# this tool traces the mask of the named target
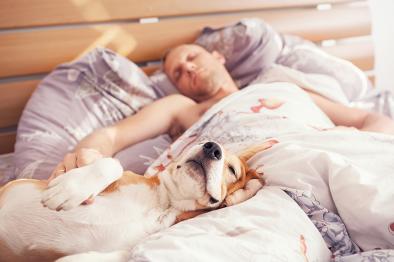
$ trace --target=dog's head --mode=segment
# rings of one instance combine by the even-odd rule
[[[261,176],[248,168],[247,161],[253,155],[272,146],[273,142],[272,140],[252,148],[242,153],[238,156],[225,151],[222,146],[214,142],[207,142],[195,145],[175,160],[161,176],[160,180],[165,184],[172,206],[182,211],[201,210],[210,210],[230,203],[234,204],[234,200],[228,201],[230,197],[236,192],[244,189],[248,182],[252,179],[257,179],[262,187],[263,184]]]

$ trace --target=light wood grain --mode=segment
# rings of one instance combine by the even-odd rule
[[[374,66],[374,55],[373,44],[372,39],[368,39],[368,40],[360,42],[351,43],[345,44],[341,44],[334,46],[328,47],[324,47],[323,50],[333,55],[350,61],[361,69],[365,71],[369,70],[373,70]]]
[[[24,80],[16,82],[0,84],[0,128],[5,127],[16,125],[20,117],[24,107],[37,85],[40,80],[31,80],[23,81]]]
[[[34,80],[16,80],[12,82],[6,83],[0,83],[0,128],[18,125],[17,124],[24,108],[28,100],[40,81],[42,79],[36,79]],[[159,65],[152,65],[150,66],[146,66],[141,68],[146,74],[150,75],[159,68]]]
[[[10,28],[65,24],[108,21],[134,19],[150,17],[160,17],[192,15],[210,13],[228,12],[289,7],[315,5],[321,3],[342,3],[351,2],[348,0],[282,0],[267,0],[263,1],[259,0],[200,0],[196,1],[174,0],[107,0],[5,0],[0,1],[0,28]]]
[[[365,7],[355,7],[353,8],[342,8],[325,11],[319,11],[307,9],[300,9],[287,11],[277,10],[258,12],[250,12],[234,15],[212,15],[165,20],[154,24],[126,24],[55,29],[26,32],[17,32],[6,34],[0,34],[0,77],[4,77],[47,72],[51,70],[58,64],[75,59],[97,46],[107,47],[137,62],[159,59],[165,50],[176,45],[193,41],[203,27],[207,25],[216,26],[222,26],[237,21],[243,17],[258,17],[263,18],[281,32],[296,34],[314,41],[370,34],[370,22],[367,15],[369,10]]]
[[[0,133],[0,154],[2,154],[9,153],[14,151],[14,146],[16,139],[16,133],[14,132],[9,132],[5,133]]]

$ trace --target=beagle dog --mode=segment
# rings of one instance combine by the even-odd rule
[[[178,222],[220,207],[237,203],[253,196],[264,184],[260,175],[248,168],[246,161],[256,153],[272,146],[276,142],[271,140],[253,148],[237,156],[225,152],[219,144],[212,142],[201,143],[191,147],[187,152],[180,156],[157,176],[149,178],[135,174],[129,171],[124,172],[119,162],[112,158],[103,158],[96,160],[93,164],[72,170],[56,178],[50,182],[30,179],[12,181],[0,189],[0,261],[52,261],[56,259],[60,261],[127,261],[128,250],[140,240],[148,235],[170,226]],[[81,205],[87,198],[97,196],[93,205]]]

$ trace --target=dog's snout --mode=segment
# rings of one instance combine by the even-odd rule
[[[208,142],[203,145],[203,151],[205,156],[213,160],[221,160],[222,156],[222,151],[220,147],[217,143],[212,142]]]

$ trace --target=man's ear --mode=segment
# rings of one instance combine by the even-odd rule
[[[215,50],[210,53],[220,62],[220,63],[224,65],[226,61],[225,57],[220,53]]]

